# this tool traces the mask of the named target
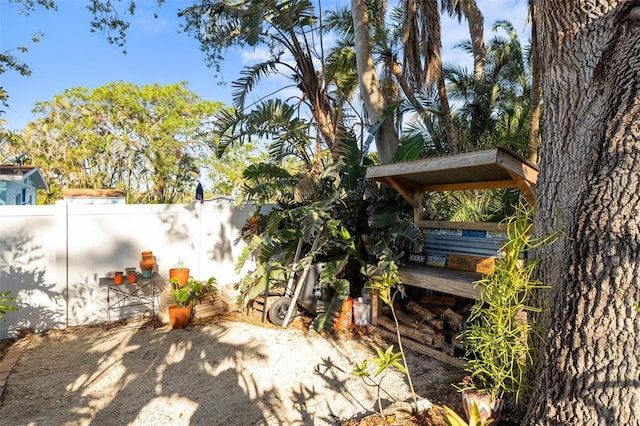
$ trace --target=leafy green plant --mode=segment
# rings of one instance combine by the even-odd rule
[[[414,407],[417,412],[418,406],[417,399],[403,347],[397,318],[394,307],[394,300],[397,294],[402,291],[402,286],[399,281],[398,267],[393,256],[386,250],[378,264],[378,275],[373,275],[367,287],[377,292],[379,299],[390,308],[396,327],[397,339],[399,346],[399,353],[393,354],[393,345],[389,347],[383,352],[380,348],[376,348],[379,357],[373,360],[379,367],[376,376],[389,367],[394,367],[407,375],[408,380],[414,403]],[[381,416],[383,414],[382,409],[379,399],[378,401]],[[366,366],[366,360],[362,363]]]
[[[196,302],[205,298],[214,301],[217,297],[217,289],[215,285],[217,281],[214,277],[209,278],[206,282],[201,282],[196,280],[190,276],[187,285],[181,286],[178,280],[174,278],[169,280],[171,286],[170,295],[178,307],[188,307],[193,306]]]
[[[474,404],[471,409],[470,418],[468,423],[462,418],[453,410],[450,407],[446,406],[443,407],[446,413],[445,422],[450,426],[486,426],[493,423],[493,419],[488,419],[484,421],[481,418],[478,407]]]
[[[404,354],[392,352],[395,346],[391,345],[384,351],[380,348],[376,348],[378,357],[371,360],[378,365],[378,369],[376,371],[374,376],[377,377],[384,373],[390,366],[396,368],[404,374],[409,375],[409,372],[406,368],[400,361]],[[368,361],[365,359],[359,364],[355,364],[352,374],[358,377],[369,378],[370,375],[367,369],[368,365]],[[374,385],[378,388],[377,399],[379,413],[384,419],[384,412],[380,395],[380,390],[384,376],[382,376],[379,381]]]
[[[320,278],[320,285],[329,297],[318,300],[314,329],[321,331],[332,330],[346,296],[365,287],[367,276],[362,272],[367,261],[391,247],[400,254],[408,247],[419,247],[422,241],[419,230],[409,220],[411,213],[402,209],[402,203],[389,202],[389,193],[378,189],[374,183],[365,179],[366,166],[371,160],[362,156],[354,139],[340,140],[337,158],[326,158],[320,155],[303,160],[300,170],[294,173],[277,166],[257,165],[246,170],[245,196],[261,206],[268,201],[278,201],[266,214],[256,214],[243,229],[243,237],[248,243],[236,266],[237,273],[248,259],[257,258],[255,272],[245,277],[241,291],[249,301],[261,292],[286,287],[290,278],[309,264],[320,261],[325,265]],[[301,239],[303,243],[300,260],[293,263],[294,254]],[[313,250],[313,243],[319,237],[319,242]],[[391,205],[385,211],[380,205]]]
[[[533,339],[540,339],[536,324],[528,313],[540,311],[528,303],[529,298],[536,289],[545,288],[541,282],[533,278],[533,272],[537,262],[525,258],[526,253],[531,249],[550,242],[554,236],[536,240],[532,237],[533,219],[533,209],[520,204],[516,213],[506,221],[508,240],[503,249],[504,257],[496,259],[495,269],[476,283],[481,291],[481,296],[473,306],[468,319],[468,326],[464,333],[466,348],[467,371],[471,374],[460,384],[459,391],[470,389],[501,399],[506,392],[515,395],[516,403],[524,396],[528,396],[531,388],[530,374],[537,360],[537,355]]]
[[[7,311],[18,311],[18,308],[12,305],[16,299],[15,297],[10,297],[11,291],[5,292],[0,292],[0,318],[3,318]]]

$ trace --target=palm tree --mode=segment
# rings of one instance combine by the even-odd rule
[[[474,78],[481,81],[484,77],[485,69],[484,26],[484,18],[475,1],[476,0],[441,0],[443,11],[448,12],[450,16],[457,17],[459,22],[464,16],[467,19],[474,61]]]
[[[324,77],[322,69],[318,70],[313,58],[322,58],[322,52],[318,52],[313,36],[317,29],[318,21],[312,3],[308,0],[290,0],[286,1],[266,0],[267,1],[233,3],[206,1],[187,7],[179,14],[186,19],[185,30],[197,39],[210,64],[219,68],[228,49],[235,46],[265,46],[273,57],[243,70],[241,78],[234,82],[234,106],[242,118],[247,94],[264,78],[278,74],[287,75],[291,80],[289,87],[297,87],[300,91],[297,101],[300,105],[304,104],[309,110],[313,118],[314,130],[318,134],[316,152],[326,148],[333,150],[336,143],[336,135],[344,126],[341,122],[340,109],[329,95],[329,84]],[[294,58],[292,63],[286,58]]]
[[[387,111],[389,104],[386,100],[390,97],[385,95],[383,85],[376,69],[373,54],[373,47],[370,38],[370,33],[376,34],[376,30],[380,30],[380,24],[385,12],[384,2],[375,2],[369,3],[365,0],[352,0],[351,7],[353,21],[355,54],[359,80],[360,94],[363,100],[364,108],[367,114],[369,123],[375,128],[374,132],[376,139],[376,144],[381,163],[387,163],[391,161],[398,145],[398,139],[395,124]],[[377,11],[379,19],[373,20],[373,25],[370,25],[370,5],[380,6]],[[388,55],[385,65],[389,66],[392,55]]]
[[[444,71],[450,83],[450,96],[460,104],[456,118],[456,122],[461,133],[461,142],[468,150],[494,146],[503,146],[525,155],[528,148],[528,143],[531,79],[529,70],[527,66],[528,48],[523,51],[517,33],[509,22],[499,21],[492,27],[493,31],[504,30],[508,37],[495,36],[488,43],[486,49],[486,66],[485,75],[482,80],[478,80],[461,67],[449,67]],[[458,46],[471,53],[473,47],[467,42]]]
[[[538,157],[541,146],[540,125],[542,113],[542,109],[541,100],[542,96],[541,89],[541,81],[540,60],[537,45],[537,28],[536,21],[531,18],[532,36],[530,59],[531,75],[531,108],[529,132],[528,152],[527,156],[528,160],[534,163],[538,163]],[[529,16],[533,16],[534,12],[534,2],[531,0],[529,2]]]

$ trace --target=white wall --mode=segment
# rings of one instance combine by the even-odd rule
[[[30,327],[36,332],[54,328],[103,322],[107,319],[107,289],[99,286],[99,279],[110,271],[139,266],[141,251],[152,250],[157,260],[158,272],[164,277],[168,276],[168,271],[181,257],[194,278],[204,280],[214,275],[220,284],[239,281],[242,277],[234,273],[235,263],[243,247],[242,243],[236,243],[242,226],[254,210],[254,206],[234,207],[230,202],[224,200],[184,205],[91,205],[73,204],[62,201],[53,206],[0,206],[0,291],[12,291],[17,298],[18,312],[7,312],[0,324],[0,339],[13,338],[17,330]],[[111,319],[143,313],[147,307],[142,306],[121,312],[111,312]]]

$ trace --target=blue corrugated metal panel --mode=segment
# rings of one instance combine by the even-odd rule
[[[426,233],[424,236],[424,252],[428,253],[449,254],[454,253],[466,255],[485,257],[490,257],[499,256],[499,252],[501,248],[501,243],[507,241],[503,239],[487,238],[469,237],[454,235],[435,235]]]

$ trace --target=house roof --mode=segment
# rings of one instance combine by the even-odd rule
[[[366,177],[392,186],[408,201],[415,206],[416,202],[413,195],[420,192],[504,188],[518,188],[522,190],[529,201],[533,201],[535,197],[534,193],[538,172],[537,166],[529,162],[512,152],[502,148],[488,149],[381,165],[369,167],[366,172]]]
[[[110,198],[122,198],[126,196],[123,190],[113,189],[96,189],[74,188],[63,189],[63,197],[67,198],[70,197],[92,197],[99,198],[103,197]]]
[[[43,176],[39,168],[35,166],[7,165],[0,165],[0,180],[14,181],[21,180],[31,180],[37,189],[42,189],[47,190],[48,186],[45,181]]]

